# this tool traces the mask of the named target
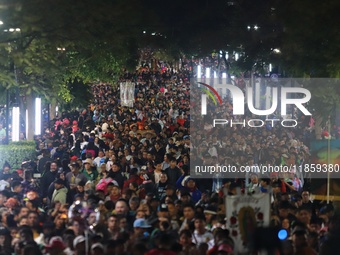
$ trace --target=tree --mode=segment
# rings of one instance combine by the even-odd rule
[[[14,1],[6,1],[0,11],[0,17],[4,17],[4,29],[14,28],[15,33],[0,32],[0,50],[3,54],[0,60],[1,69],[0,74],[2,85],[9,89],[13,87],[19,88],[26,101],[29,116],[33,116],[33,96],[43,96],[48,99],[58,96],[67,101],[72,99],[68,85],[76,80],[87,84],[95,80],[108,81],[114,81],[122,66],[128,63],[133,66],[131,59],[136,59],[137,46],[136,31],[140,30],[139,26],[141,15],[138,11],[139,1],[114,1],[105,0],[97,2],[88,0],[82,1],[70,1],[16,0]],[[28,125],[30,131],[34,130],[31,121]],[[27,138],[32,140],[33,134],[29,133]]]

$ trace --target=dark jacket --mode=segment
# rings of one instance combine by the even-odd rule
[[[111,169],[108,174],[108,178],[109,177],[116,181],[121,189],[122,189],[124,185],[125,177],[123,176],[121,171],[113,172]]]

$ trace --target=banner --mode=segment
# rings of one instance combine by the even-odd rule
[[[120,83],[120,98],[121,106],[124,106],[132,108],[134,104],[135,85],[134,83],[130,82],[124,82]]]
[[[226,202],[227,228],[229,229],[231,237],[234,239],[235,245],[234,254],[248,254],[248,247],[247,247],[250,243],[253,236],[254,230],[258,227],[268,227],[270,223],[270,193],[261,193],[263,194],[244,195],[230,196],[226,196]]]

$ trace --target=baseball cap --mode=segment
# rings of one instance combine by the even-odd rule
[[[97,248],[102,249],[100,250],[104,250],[104,246],[100,243],[96,243],[91,246],[91,250],[93,250]]]
[[[80,235],[81,236],[77,236],[73,241],[73,247],[75,247],[79,244],[83,242],[85,242],[85,240],[86,240],[84,236]]]
[[[63,239],[59,236],[54,236],[56,237],[52,237],[49,242],[48,245],[45,246],[46,249],[55,249],[64,250],[66,248],[63,242]]]
[[[71,165],[72,166],[78,167],[79,169],[80,165],[76,162],[72,162]]]
[[[55,182],[55,184],[60,184],[64,185],[65,184],[64,180],[60,179],[57,179]]]
[[[149,225],[145,219],[139,218],[141,219],[136,219],[133,224],[133,227],[136,228],[149,228],[152,226],[150,225]]]

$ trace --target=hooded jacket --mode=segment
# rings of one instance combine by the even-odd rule
[[[59,201],[61,204],[65,204],[66,202],[68,189],[65,187],[61,188],[57,190],[56,188],[53,193],[51,202]]]

